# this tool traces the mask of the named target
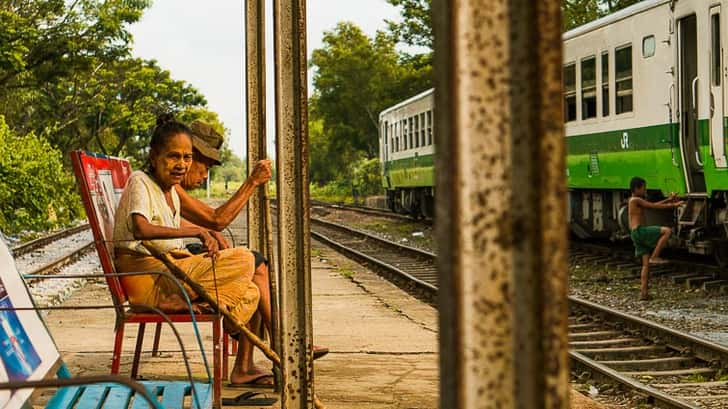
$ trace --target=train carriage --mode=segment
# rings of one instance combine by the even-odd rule
[[[726,157],[726,128],[728,124],[728,96],[724,89],[728,76],[723,46],[728,40],[728,1],[684,0],[644,0],[632,6],[564,34],[563,98],[567,149],[567,175],[569,191],[569,218],[571,230],[581,238],[626,238],[628,231],[625,203],[629,195],[629,181],[634,175],[647,179],[651,197],[660,198],[674,191],[686,199],[688,203],[677,213],[656,211],[648,213],[648,222],[675,226],[676,234],[672,243],[695,253],[725,255],[728,235],[728,161]],[[380,116],[380,158],[382,163],[383,181],[391,208],[396,211],[430,215],[434,198],[434,184],[432,130],[433,94],[431,90],[384,111]]]
[[[433,217],[434,207],[434,91],[431,89],[400,103],[382,112],[379,117],[380,131],[380,161],[382,165],[383,185],[387,193],[387,202],[390,209],[395,212],[427,217]]]
[[[696,253],[713,253],[723,249],[728,225],[725,196],[728,191],[728,164],[726,160],[725,117],[726,95],[723,89],[726,79],[723,44],[726,40],[725,2],[697,0],[646,0],[626,9],[568,32],[564,36],[564,116],[568,150],[567,172],[570,195],[570,222],[573,231],[582,237],[603,237],[623,235],[627,230],[624,204],[631,176],[640,176],[646,179],[653,196],[663,196],[675,191],[688,200],[675,223],[671,214],[652,212],[653,221],[665,224],[676,224],[679,244]]]

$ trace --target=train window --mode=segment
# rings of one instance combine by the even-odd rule
[[[419,115],[415,115],[414,118],[414,145],[417,149],[420,145],[420,140],[419,136],[420,132],[420,126]]]
[[[643,38],[642,47],[642,54],[644,58],[648,58],[654,56],[656,49],[656,44],[654,34]]]
[[[409,140],[408,145],[411,150],[414,146],[414,142],[413,138],[414,134],[413,129],[413,122],[414,122],[412,117],[411,116],[408,120],[408,128],[407,126]]]
[[[597,99],[596,76],[596,57],[589,57],[581,60],[581,88],[582,96],[581,100],[582,104],[582,119],[587,119],[596,118],[597,114]]]
[[[573,121],[577,119],[576,115],[576,67],[574,63],[564,66],[564,103],[565,121],[568,122]]]
[[[426,146],[426,129],[425,114],[424,112],[420,114],[420,130],[421,146]]]
[[[432,115],[432,111],[428,111],[427,114],[427,121],[428,127],[427,125],[428,139],[428,145],[432,145],[433,143],[433,126]]]
[[[405,151],[407,150],[407,120],[403,118],[402,123],[402,150]]]
[[[721,39],[720,35],[721,31],[720,22],[720,14],[715,13],[711,17],[711,70],[711,79],[713,86],[721,86]]]
[[[610,112],[609,84],[609,52],[605,52],[601,54],[601,76],[602,96],[601,100],[602,102],[602,116],[605,117],[609,116]]]
[[[633,87],[632,64],[632,46],[628,45],[615,51],[615,110],[616,114],[620,114],[633,111]]]

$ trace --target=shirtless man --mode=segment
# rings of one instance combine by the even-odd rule
[[[664,226],[646,226],[644,209],[675,209],[684,203],[678,200],[675,194],[671,193],[668,198],[656,203],[650,202],[644,199],[646,192],[646,181],[639,177],[633,177],[630,183],[631,196],[629,200],[628,209],[630,228],[630,235],[635,246],[635,255],[642,259],[641,282],[641,295],[640,300],[645,301],[649,299],[648,293],[649,265],[664,264],[669,261],[660,258],[660,254],[672,233],[672,228]]]

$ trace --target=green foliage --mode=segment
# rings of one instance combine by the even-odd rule
[[[383,192],[381,173],[381,166],[379,158],[374,158],[370,159],[364,159],[357,163],[353,170],[353,184],[360,196],[370,196],[382,194]]]
[[[16,234],[25,230],[45,230],[66,225],[81,215],[80,199],[76,193],[74,177],[63,168],[61,152],[54,148],[43,138],[33,134],[19,136],[12,132],[5,123],[4,117],[0,115],[0,230],[7,234]]]
[[[402,22],[387,21],[390,32],[399,40],[411,46],[421,46],[426,47],[432,50],[434,38],[432,25],[431,0],[385,0],[394,6],[401,8],[401,12]]]
[[[612,13],[636,3],[642,0],[563,0],[562,4],[563,22],[564,31],[570,30],[594,20]]]
[[[86,149],[114,155],[130,155],[135,165],[141,163],[156,116],[161,113],[182,111],[188,107],[203,107],[207,102],[193,87],[183,81],[177,81],[154,61],[131,58],[130,46],[132,38],[127,25],[138,21],[151,2],[147,0],[18,0],[0,3],[0,103],[9,126],[19,134],[33,133],[47,137],[50,143],[65,154],[72,149]]]
[[[378,157],[378,116],[383,109],[431,87],[431,66],[425,58],[397,54],[393,37],[381,32],[373,38],[369,38],[353,23],[339,23],[335,29],[324,34],[324,47],[313,51],[311,63],[314,69],[313,84],[316,90],[310,100],[309,136],[311,143],[311,180],[318,184],[325,184],[336,179],[351,180],[352,164],[362,159]]]

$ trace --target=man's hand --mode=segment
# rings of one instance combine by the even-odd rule
[[[229,244],[224,236],[221,232],[210,230],[209,232],[218,243],[220,250],[223,250],[231,248],[230,244]]]
[[[256,186],[262,185],[266,183],[271,179],[272,175],[271,165],[271,161],[267,159],[257,161],[252,172],[248,179]]]
[[[216,259],[219,253],[219,248],[218,241],[214,238],[212,236],[207,230],[201,229],[198,237],[201,241],[203,245],[207,250],[208,254],[211,258]]]

